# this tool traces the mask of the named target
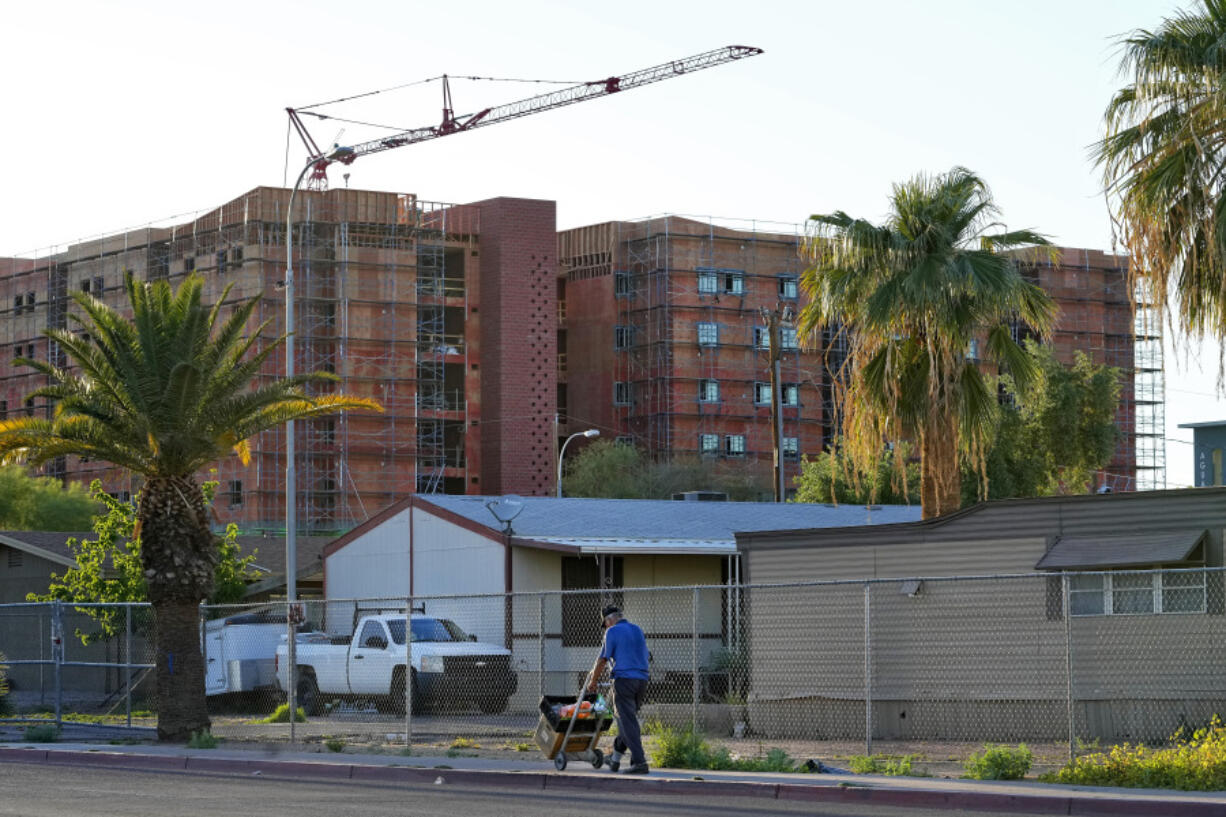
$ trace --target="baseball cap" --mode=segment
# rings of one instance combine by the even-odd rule
[[[614,605],[609,605],[604,607],[601,613],[602,620],[612,615],[621,613],[620,608]]]

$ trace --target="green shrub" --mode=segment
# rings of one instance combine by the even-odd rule
[[[965,777],[978,780],[1015,780],[1024,778],[1030,769],[1033,759],[1032,751],[1023,743],[1014,748],[1001,745],[987,745],[982,753],[972,754],[964,764]]]
[[[453,749],[477,749],[481,748],[477,742],[471,739],[461,736],[454,739],[450,747]]]
[[[662,768],[681,768],[699,770],[728,770],[758,772],[794,772],[805,771],[784,750],[777,748],[768,749],[763,756],[752,758],[733,758],[726,746],[714,747],[688,727],[682,730],[664,726],[658,720],[648,723],[647,731],[655,737],[655,745],[651,755],[651,763]]]
[[[880,754],[875,754],[870,756],[857,755],[849,757],[849,765],[852,771],[858,774],[880,774],[888,776],[927,776],[920,772],[913,770],[913,762],[918,759],[919,755],[908,755],[899,757]]]
[[[1125,744],[1116,746],[1107,752],[1100,752],[1078,757],[1057,772],[1040,776],[1041,781],[1087,785],[1209,791],[1226,789],[1226,729],[1215,715],[1208,727],[1197,730],[1188,738],[1183,728],[1172,735],[1170,746],[1155,748]]]
[[[24,739],[26,742],[49,743],[57,741],[59,736],[59,729],[53,724],[45,724],[26,727],[24,731]]]
[[[339,738],[329,738],[324,741],[324,744],[329,751],[336,753],[341,753],[346,745],[345,741]]]
[[[268,716],[262,719],[255,720],[255,723],[289,723],[289,708],[288,704],[281,704]],[[295,721],[296,723],[306,722],[307,718],[303,707],[297,707]]]
[[[188,748],[197,749],[215,749],[220,741],[212,735],[208,729],[193,732],[187,744]]]
[[[7,667],[4,654],[0,652],[0,717],[12,715],[13,711],[11,701],[9,698],[10,686],[7,677]]]

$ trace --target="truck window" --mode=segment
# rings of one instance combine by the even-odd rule
[[[412,622],[412,642],[447,642],[468,641],[468,636],[459,626],[449,620],[428,618],[415,618]],[[404,619],[392,619],[387,622],[394,644],[404,644]]]
[[[386,648],[387,642],[385,632],[381,624],[377,621],[367,621],[363,627],[358,644],[363,647],[372,647],[379,648],[379,643],[382,642],[382,648]]]

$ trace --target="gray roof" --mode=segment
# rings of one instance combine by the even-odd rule
[[[1160,534],[1147,533],[1124,536],[1099,536],[1061,537],[1036,564],[1036,569],[1095,568],[1099,567],[1146,566],[1183,562],[1208,536],[1207,530],[1191,531],[1184,530]]]
[[[806,528],[845,527],[913,521],[921,518],[920,506],[876,506],[775,503],[524,497],[521,511],[511,523],[514,536],[546,542],[576,545],[586,552],[735,552],[735,532]],[[452,512],[498,533],[503,528],[485,505],[499,497],[452,495],[419,495],[419,499]]]

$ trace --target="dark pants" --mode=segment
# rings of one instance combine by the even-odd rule
[[[613,681],[613,697],[614,711],[617,721],[619,734],[614,744],[615,750],[624,752],[629,749],[631,765],[645,764],[646,760],[642,746],[638,710],[644,703],[648,682],[642,679],[616,678]]]

